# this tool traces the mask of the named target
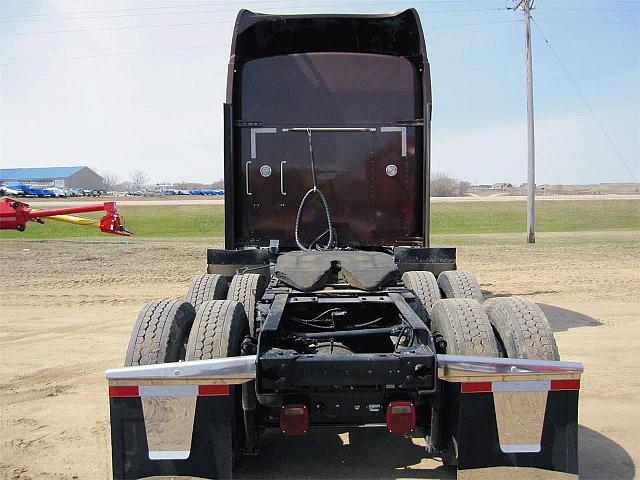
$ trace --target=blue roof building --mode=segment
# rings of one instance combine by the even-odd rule
[[[104,183],[102,177],[86,166],[75,166],[71,167],[47,167],[25,168],[0,168],[0,183],[16,182],[29,184],[46,185],[55,186],[61,188],[81,188],[93,190],[102,190]]]

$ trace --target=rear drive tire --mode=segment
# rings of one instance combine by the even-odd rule
[[[487,300],[485,307],[491,323],[503,345],[508,358],[515,358],[558,361],[560,358],[553,332],[545,315],[536,303],[527,299],[515,297],[500,297]]]
[[[174,300],[158,300],[147,303],[139,315],[134,326],[126,355],[125,366],[147,365],[179,361],[184,358],[184,346],[189,334],[195,315],[195,309],[191,304],[183,300]]]
[[[249,331],[247,319],[242,307],[238,302],[227,300],[204,301],[200,306],[195,317],[187,345],[185,360],[197,360],[229,357],[230,356],[239,356],[242,341]]]
[[[447,344],[446,354],[477,356],[498,357],[498,344],[488,317],[482,305],[473,299],[465,298],[449,298],[437,301],[434,305],[431,314],[431,331],[440,333],[444,338]],[[441,451],[441,456],[444,466],[457,466],[457,445],[454,437],[450,435],[445,441],[445,446]]]
[[[204,301],[211,300],[222,300],[226,298],[228,288],[228,284],[225,278],[220,275],[214,274],[200,274],[193,277],[187,294],[186,300],[192,304],[197,309]]]
[[[467,298],[474,299],[482,304],[483,300],[483,295],[479,284],[474,274],[470,272],[453,270],[441,272],[438,277],[438,284],[445,298]]]
[[[411,289],[416,297],[417,301],[414,305],[417,315],[428,325],[429,320],[434,303],[442,298],[437,281],[432,272],[426,271],[409,271],[402,274],[402,281],[407,288]]]
[[[447,354],[478,356],[498,357],[498,345],[488,317],[483,307],[475,299],[461,298],[450,298],[437,301],[433,307],[431,317],[431,330],[440,333],[447,343]]]
[[[186,349],[186,360],[196,360],[222,358],[241,355],[241,342],[249,332],[249,327],[245,313],[240,303],[228,300],[203,301],[197,312]],[[233,465],[237,464],[240,459],[245,440],[241,385],[230,385],[233,406],[234,421],[232,429],[232,439]]]
[[[262,275],[256,274],[241,274],[233,276],[227,295],[227,299],[239,302],[244,309],[248,322],[251,336],[255,336],[255,325],[256,315],[255,310],[257,301],[261,299],[266,288],[266,280]]]

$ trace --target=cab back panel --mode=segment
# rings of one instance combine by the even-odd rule
[[[428,76],[420,35],[415,31],[415,18],[405,12],[397,16],[373,17],[340,18],[332,21],[319,17],[288,20],[281,26],[280,17],[253,15],[245,28],[240,14],[233,48],[236,52],[230,64],[230,116],[226,136],[231,145],[227,150],[227,187],[229,205],[226,211],[230,216],[226,248],[269,245],[275,239],[282,249],[295,248],[294,229],[297,210],[303,196],[312,186],[308,137],[304,131],[294,133],[289,129],[322,128],[360,128],[364,131],[312,132],[318,185],[328,200],[339,245],[357,247],[423,243],[426,205],[424,201],[425,149],[425,106]],[[325,213],[319,200],[315,197],[306,206],[300,229],[303,243],[308,244],[327,229]],[[362,28],[368,28],[378,33],[359,44]],[[347,26],[341,44],[335,30],[337,24]],[[326,43],[316,38],[326,33]],[[405,27],[413,18],[414,29]],[[308,28],[317,30],[312,36]]]

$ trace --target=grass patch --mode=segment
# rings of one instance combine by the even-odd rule
[[[128,205],[118,207],[119,213],[124,221],[126,228],[134,233],[135,237],[224,237],[224,205]],[[45,224],[41,225],[34,222],[29,222],[26,231],[22,233],[16,231],[4,230],[0,231],[0,238],[14,238],[33,239],[83,237],[111,237],[98,229],[78,226],[52,220],[45,220]],[[99,219],[103,213],[78,214],[87,218]]]
[[[640,200],[546,200],[537,202],[537,232],[575,232],[640,231]],[[224,237],[224,207],[220,205],[142,205],[118,207],[127,227],[138,237]],[[526,201],[479,201],[475,202],[438,202],[432,204],[431,221],[433,235],[451,235],[517,233],[524,235],[526,228]],[[106,236],[97,229],[76,226],[49,220],[42,226],[31,221],[24,233],[6,230],[0,231],[0,238],[38,239]],[[98,219],[101,214],[86,214],[85,216]]]
[[[622,230],[640,230],[640,200],[545,200],[536,202],[536,232],[568,232]],[[432,204],[431,226],[433,234],[517,233],[526,231],[526,201],[513,201],[479,202],[441,202]]]

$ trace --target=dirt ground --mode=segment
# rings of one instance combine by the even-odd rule
[[[154,298],[184,296],[192,274],[205,271],[205,248],[217,243],[205,240],[128,241],[110,239],[0,242],[0,273],[2,280],[0,307],[0,430],[1,434],[0,469],[5,479],[102,479],[110,477],[108,402],[103,370],[122,364],[132,326],[143,303]],[[580,466],[582,478],[634,479],[640,455],[640,383],[637,365],[640,354],[640,238],[634,232],[605,234],[539,235],[539,243],[532,247],[514,241],[498,244],[465,246],[459,249],[459,268],[475,271],[487,295],[522,295],[536,300],[546,312],[555,331],[562,358],[585,363],[580,404]],[[450,478],[455,474],[433,459],[424,459],[423,440],[393,437],[376,429],[357,429],[349,432],[331,431],[299,437],[266,436],[261,456],[246,459],[235,473],[240,478]]]

